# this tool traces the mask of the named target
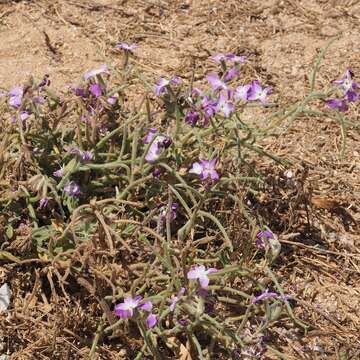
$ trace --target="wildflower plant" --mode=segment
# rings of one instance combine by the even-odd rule
[[[25,86],[18,86],[0,96],[2,112],[0,123],[4,133],[0,145],[0,181],[4,180],[0,194],[0,209],[7,222],[6,235],[9,244],[16,241],[18,229],[22,223],[31,224],[30,248],[16,253],[18,260],[36,258],[51,277],[51,269],[57,269],[62,290],[67,292],[63,280],[70,276],[86,276],[95,283],[101,280],[105,289],[100,295],[95,292],[103,313],[93,337],[90,358],[94,355],[100,342],[121,332],[135,333],[128,328],[135,325],[143,344],[137,348],[136,360],[150,355],[160,359],[162,354],[177,355],[171,340],[187,341],[194,358],[203,358],[217,349],[230,358],[235,352],[246,353],[252,345],[259,353],[269,346],[259,335],[270,332],[272,326],[285,317],[291,319],[304,332],[308,326],[295,317],[289,301],[270,268],[281,254],[280,242],[268,228],[260,232],[254,216],[239,195],[239,189],[250,192],[262,177],[256,169],[249,170],[248,157],[266,156],[283,165],[286,161],[268,153],[256,143],[257,136],[265,136],[267,132],[243,121],[242,112],[259,106],[267,112],[273,100],[271,88],[257,78],[246,84],[241,80],[242,68],[246,66],[246,57],[235,54],[217,54],[210,59],[219,65],[219,72],[207,74],[204,84],[189,84],[177,77],[160,77],[134,111],[129,111],[125,99],[128,82],[137,75],[127,66],[134,51],[142,51],[134,44],[120,43],[117,47],[124,57],[124,69],[114,69],[104,64],[86,72],[78,84],[71,84],[60,94],[50,88],[49,76],[38,82],[33,79]],[[357,86],[350,71],[328,91],[315,93],[316,64],[308,97],[281,113],[291,122],[301,113],[313,113],[315,117],[323,113],[308,106],[313,101],[322,100],[330,106],[329,116],[344,124],[341,106],[329,105],[329,98],[338,90],[341,94],[341,101],[354,102],[357,98]],[[248,230],[249,241],[243,243],[238,240],[238,232],[227,225],[229,217],[221,211],[224,206],[237,212]],[[269,120],[269,132],[277,130]],[[264,276],[269,280],[265,288],[262,281]],[[250,281],[253,286],[244,288]]]

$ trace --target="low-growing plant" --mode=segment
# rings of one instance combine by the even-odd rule
[[[123,70],[116,70],[104,65],[85,73],[81,84],[68,86],[66,92],[60,95],[51,90],[49,77],[45,76],[40,82],[30,79],[27,84],[2,93],[1,116],[2,137],[0,145],[0,205],[3,228],[1,258],[20,263],[35,261],[45,268],[56,269],[59,286],[66,297],[71,277],[97,297],[103,315],[93,338],[89,357],[94,358],[99,344],[126,332],[131,335],[117,339],[124,345],[129,336],[144,339],[133,358],[140,359],[151,356],[157,359],[186,352],[195,358],[204,359],[220,354],[228,358],[259,358],[267,349],[283,356],[267,342],[272,326],[289,318],[305,333],[309,327],[294,315],[290,303],[294,300],[285,294],[271,269],[282,249],[279,240],[248,207],[243,194],[254,193],[263,176],[254,164],[255,156],[266,156],[283,167],[291,162],[264,151],[258,140],[285,130],[301,113],[330,117],[341,124],[344,142],[348,122],[342,115],[357,98],[357,87],[350,70],[327,91],[315,91],[316,74],[327,47],[322,52],[312,74],[309,94],[295,105],[279,110],[277,101],[270,102],[272,91],[258,80],[245,84],[239,80],[248,60],[235,54],[217,54],[210,59],[219,65],[218,72],[208,74],[202,88],[193,81],[187,82],[178,77],[158,79],[155,90],[131,67],[131,56],[137,45],[122,43],[117,46],[124,55]],[[126,96],[130,84],[139,84],[139,77],[147,90],[136,108],[130,110]],[[87,283],[91,279],[104,282],[106,290],[101,296]],[[235,216],[244,220],[247,236],[241,236],[232,222]],[[277,111],[267,114],[265,129],[255,120],[260,108],[269,113],[274,107]],[[249,122],[242,120],[245,111],[255,119]]]

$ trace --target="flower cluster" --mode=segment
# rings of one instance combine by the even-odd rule
[[[11,122],[15,124],[19,118],[23,124],[40,104],[44,106],[45,102],[44,92],[49,84],[50,84],[49,75],[46,74],[39,84],[36,84],[33,82],[28,86],[24,88],[23,86],[16,86],[12,88],[9,92],[0,92],[0,97],[4,96],[8,97],[8,103],[10,107],[16,111],[16,114],[11,117]]]
[[[146,323],[148,328],[152,328],[157,324],[158,320],[156,315],[152,313],[153,305],[151,301],[143,301],[141,296],[131,297],[133,296],[125,297],[123,302],[115,306],[115,313],[118,317],[125,318],[130,318],[136,315],[136,310],[142,310],[148,312],[149,314],[146,319]],[[194,265],[191,270],[187,274],[187,278],[190,280],[199,280],[200,286],[202,290],[206,290],[209,284],[210,280],[208,276],[209,275],[218,271],[216,268],[212,268],[206,269],[204,265]],[[179,301],[184,295],[186,291],[185,287],[181,287],[178,292],[169,299],[170,304],[168,309],[172,312],[174,311],[176,306]]]
[[[334,98],[327,100],[327,104],[330,108],[338,110],[342,112],[346,112],[349,108],[348,104],[351,102],[356,102],[358,99],[358,92],[357,94],[358,85],[353,79],[354,74],[349,68],[345,73],[342,79],[334,81],[333,83],[340,91],[342,95],[338,98]]]
[[[141,314],[139,310],[150,313],[146,318],[146,323],[148,328],[153,328],[158,322],[157,316],[153,313],[152,314],[153,305],[151,301],[143,301],[142,296],[126,296],[123,301],[115,306],[114,311],[117,316],[124,319],[133,317]],[[194,265],[187,274],[187,278],[190,280],[199,280],[200,288],[199,293],[201,297],[207,294],[206,290],[209,284],[210,280],[208,276],[209,275],[218,271],[216,268],[212,268],[206,269],[204,265]],[[187,288],[181,287],[178,291],[176,295],[173,295],[168,299],[169,303],[169,311],[174,312],[177,304],[184,296]]]
[[[262,87],[259,81],[255,80],[248,84],[239,85],[235,89],[231,87],[231,82],[240,77],[240,73],[239,64],[245,63],[245,57],[232,54],[219,54],[211,57],[212,60],[223,63],[226,69],[221,77],[215,73],[209,73],[206,78],[210,86],[210,91],[203,91],[197,88],[193,88],[188,100],[190,104],[190,108],[185,115],[185,122],[194,127],[198,125],[202,127],[207,125],[211,119],[216,115],[220,115],[225,118],[229,118],[236,108],[236,104],[240,101],[244,102],[251,101],[259,101],[263,104],[266,104],[268,95],[271,91],[271,87]],[[168,86],[172,84],[178,84],[178,77],[168,80],[161,78],[157,84],[155,92],[157,96],[167,92]],[[225,63],[230,61],[235,63],[229,70]]]
[[[106,64],[102,64],[102,65],[95,69],[86,72],[84,75],[85,84],[81,86],[68,86],[77,97],[81,98],[84,103],[87,113],[83,114],[81,118],[82,120],[87,121],[89,117],[93,116],[100,115],[109,107],[115,106],[118,100],[118,95],[108,95],[103,78],[111,75],[110,70]]]
[[[157,324],[158,320],[156,315],[152,313],[153,305],[151,301],[143,301],[141,296],[131,297],[133,296],[125,297],[123,302],[115,306],[115,313],[118,317],[125,318],[130,318],[137,315],[136,312],[138,310],[142,310],[148,312],[149,314],[146,319],[146,323],[148,328],[152,328]],[[205,293],[210,281],[208,275],[209,275],[218,271],[216,268],[212,268],[206,269],[204,265],[194,265],[191,269],[187,274],[187,278],[190,280],[199,280],[200,288]],[[170,312],[174,312],[175,308],[177,304],[185,294],[186,290],[184,287],[181,287],[177,293],[177,294],[168,299],[170,304],[169,307]]]
[[[258,80],[255,80],[248,84],[238,86],[234,91],[228,87],[227,82],[233,78],[238,73],[232,72],[233,75],[230,77],[226,75],[229,73],[226,73],[223,80],[219,78],[216,74],[212,74],[208,75],[207,79],[211,86],[213,93],[220,89],[225,91],[221,92],[217,100],[213,100],[213,102],[215,113],[222,113],[225,117],[229,117],[231,113],[235,110],[234,102],[241,100],[246,101],[259,101],[264,104],[267,102],[267,96],[271,91],[271,87],[267,87],[263,88]],[[208,97],[206,100],[208,101]]]

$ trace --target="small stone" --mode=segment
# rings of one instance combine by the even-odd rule
[[[284,175],[289,179],[293,178],[294,174],[291,170],[286,170],[288,171],[285,171]]]

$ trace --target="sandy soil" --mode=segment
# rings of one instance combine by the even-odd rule
[[[319,89],[341,75],[349,66],[360,80],[360,1],[351,0],[274,0],[270,1],[212,0],[154,0],[150,1],[130,0],[114,1],[66,0],[0,1],[0,88],[7,89],[23,82],[30,74],[39,78],[48,73],[54,86],[60,88],[80,77],[84,71],[105,62],[119,67],[121,59],[113,46],[120,40],[139,44],[134,61],[150,80],[162,75],[180,75],[188,78],[195,63],[197,73],[213,65],[206,59],[212,54],[229,51],[248,56],[254,75],[273,86],[284,103],[301,98],[308,89],[310,71],[320,49],[330,37],[340,32],[343,36],[332,47],[322,63],[317,83]],[[311,209],[311,231],[305,231],[297,218],[306,216],[303,203],[290,185],[282,193],[269,195],[260,200],[265,209],[268,204],[288,202],[278,226],[296,235],[283,238],[285,247],[289,254],[289,263],[279,266],[278,274],[283,285],[300,303],[295,312],[316,326],[304,340],[286,333],[280,328],[277,334],[289,359],[360,359],[359,274],[360,237],[359,233],[360,175],[360,137],[357,128],[349,131],[344,159],[340,159],[341,133],[339,125],[326,119],[302,117],[295,122],[292,128],[276,138],[264,142],[268,149],[296,161],[293,170],[296,179],[302,179],[302,194],[307,194]],[[36,358],[32,345],[23,340],[18,345],[19,355],[12,359]],[[279,181],[283,174],[272,174],[269,169],[269,181]],[[52,332],[58,321],[49,315],[48,324]],[[350,120],[359,123],[359,110],[354,109]],[[75,339],[68,332],[64,337]],[[265,161],[262,166],[272,168]],[[36,333],[32,338],[36,344]]]

